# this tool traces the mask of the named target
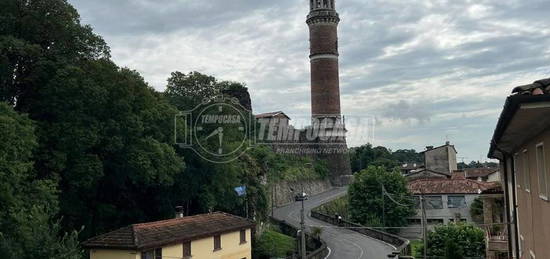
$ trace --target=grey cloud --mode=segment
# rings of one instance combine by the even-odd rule
[[[337,0],[337,7],[342,19],[339,29],[342,103],[344,109],[360,110],[368,108],[372,115],[392,120],[422,122],[405,126],[385,124],[380,136],[391,148],[423,147],[428,142],[436,144],[452,132],[459,149],[473,157],[485,152],[497,116],[459,117],[450,122],[434,118],[440,113],[455,114],[488,110],[501,107],[511,82],[530,74],[534,77],[547,76],[550,70],[550,16],[546,14],[550,8],[550,0],[481,0],[477,1],[455,0]],[[306,0],[94,0],[69,0],[81,13],[84,23],[90,23],[111,45],[116,63],[136,67],[159,90],[163,90],[165,78],[174,70],[200,70],[218,77],[247,83],[251,92],[255,111],[284,110],[290,114],[303,114],[309,112],[309,92],[308,37],[305,19],[308,9]],[[499,93],[480,98],[459,88],[473,80],[483,80],[476,84],[480,92],[498,89]],[[403,94],[440,91],[445,88],[454,90],[438,100],[416,96],[409,98]],[[440,24],[432,24],[450,35],[437,35],[425,23],[426,17],[444,17]],[[385,58],[385,49],[410,44],[419,40],[423,41]],[[474,4],[486,6],[486,13],[478,17],[470,15],[469,10]],[[437,40],[449,40],[451,36],[464,41],[442,46]],[[181,55],[177,61],[167,61],[173,53]],[[467,36],[479,34],[484,37],[462,40]],[[345,100],[356,101],[358,107],[351,107]],[[418,83],[431,81],[440,82],[440,85]],[[175,51],[185,46],[193,51]],[[529,78],[528,83],[540,78]],[[365,98],[359,102],[352,98]],[[181,36],[181,43],[175,44]],[[170,40],[172,45],[164,45]]]

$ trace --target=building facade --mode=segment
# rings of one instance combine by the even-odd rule
[[[506,213],[508,223],[510,258],[532,259],[537,258],[550,258],[550,225],[548,221],[550,217],[550,150],[550,79],[543,79],[527,85],[516,87],[506,101],[495,130],[488,157],[500,160],[500,170],[505,189]]]
[[[136,224],[94,237],[84,242],[83,246],[89,250],[90,259],[151,259],[174,258],[245,259],[251,259],[251,241],[254,224],[247,220],[233,215],[218,212],[147,223]]]
[[[492,197],[493,193],[489,194],[488,191],[501,188],[499,183],[487,183],[464,178],[464,172],[455,172],[451,178],[433,178],[412,180],[408,184],[408,188],[415,198],[417,213],[415,216],[409,218],[409,228],[402,231],[401,235],[407,238],[417,239],[422,237],[422,207],[424,207],[427,227],[428,230],[433,230],[434,226],[441,224],[446,224],[456,222],[475,222],[470,210],[473,203],[478,198]],[[424,200],[423,206],[419,203]],[[492,210],[486,213],[493,214]]]

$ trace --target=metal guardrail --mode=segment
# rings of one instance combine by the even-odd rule
[[[400,237],[386,232],[374,229],[365,227],[361,225],[344,220],[338,220],[337,218],[329,216],[325,214],[311,210],[311,217],[312,217],[330,224],[346,228],[387,243],[393,245],[400,254],[405,255],[409,253],[409,245],[410,241],[406,239]]]
[[[326,243],[322,239],[313,237],[306,233],[306,239],[308,244],[307,249],[307,259],[324,259],[328,255],[328,251]],[[294,236],[298,232],[298,228],[294,227],[283,220],[278,220],[272,217],[270,218],[274,223],[278,224],[282,232],[287,235]],[[295,256],[291,256],[286,259],[292,259],[296,258]]]

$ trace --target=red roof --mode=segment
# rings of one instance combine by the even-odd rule
[[[482,182],[469,179],[454,179],[434,178],[429,179],[420,179],[414,180],[408,183],[408,189],[414,194],[479,194],[487,190],[493,189],[501,184],[497,182]]]
[[[170,244],[194,240],[202,238],[254,227],[254,223],[246,219],[230,214],[219,212],[204,214],[147,223],[135,224],[104,234],[89,239],[82,244],[86,248],[107,248],[128,249],[137,250],[162,246]]]
[[[478,177],[485,177],[489,175],[498,171],[500,169],[494,168],[466,168],[462,170],[466,173],[466,177],[468,178],[473,177],[477,178]]]

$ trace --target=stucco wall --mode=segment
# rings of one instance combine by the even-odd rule
[[[251,259],[251,229],[246,229],[246,243],[240,244],[240,231],[233,232],[221,235],[221,249],[214,252],[214,238],[210,237],[197,240],[191,242],[191,253],[193,258],[224,259],[240,259],[244,258]],[[141,259],[141,252],[122,250],[91,249],[90,252],[90,259]],[[162,247],[163,258],[183,258],[183,244],[175,244]]]
[[[550,224],[547,223],[550,218],[550,202],[539,197],[539,182],[537,170],[536,149],[536,145],[544,142],[545,152],[546,170],[550,170],[550,131],[539,135],[523,146],[514,152],[520,155],[516,166],[517,170],[516,174],[520,183],[523,183],[525,178],[523,159],[523,150],[527,150],[528,172],[531,187],[529,193],[526,189],[524,185],[516,186],[518,207],[518,217],[519,233],[523,238],[522,247],[524,258],[528,258],[530,251],[533,251],[537,258],[550,258],[550,247],[547,245],[550,244]]]
[[[460,213],[461,219],[465,219],[469,222],[472,222],[472,218],[470,212],[470,208],[473,202],[479,195],[466,194],[465,196],[466,206],[463,208],[448,208],[448,196],[455,196],[455,194],[443,194],[442,197],[443,205],[443,209],[426,209],[426,217],[428,220],[433,219],[442,219],[444,224],[448,224],[455,218],[457,213]],[[419,224],[409,224],[409,229],[405,229],[401,231],[400,236],[416,239],[417,238],[421,238],[422,234],[421,225]],[[417,208],[417,212],[416,216],[409,218],[412,219],[421,220],[421,210]],[[432,231],[437,224],[433,223],[428,223],[428,229]],[[462,194],[456,194],[456,196],[460,196]],[[428,195],[431,196],[439,196],[437,195]]]
[[[135,251],[121,250],[112,250],[96,249],[92,249],[89,251],[90,259],[140,259],[140,255],[139,253]]]

